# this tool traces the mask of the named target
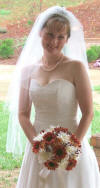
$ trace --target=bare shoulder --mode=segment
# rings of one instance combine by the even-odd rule
[[[66,72],[68,69],[68,72],[69,70],[72,75],[82,72],[85,72],[87,70],[85,66],[82,62],[75,60],[70,59],[65,57],[63,62],[65,70]]]
[[[77,60],[75,60],[68,58],[65,56],[64,57],[63,64],[66,66],[68,66],[77,70],[77,68],[85,67],[83,63]]]
[[[70,80],[72,80],[73,84],[76,85],[79,83],[81,84],[83,83],[83,79],[85,83],[87,80],[87,83],[90,79],[88,74],[88,70],[87,69],[83,63],[84,62],[77,61],[79,60],[65,59],[65,66],[64,64],[65,69],[64,70],[67,74]]]
[[[76,77],[78,76],[79,77],[83,75],[86,75],[87,73],[87,69],[83,63],[79,61],[73,61],[72,64],[73,75]]]
[[[87,71],[86,67],[85,66],[82,62],[75,60],[71,60],[71,58],[68,62],[68,66],[69,66],[72,74],[75,75],[79,75],[83,73],[86,73]]]
[[[72,64],[72,68],[73,72],[71,73],[73,73],[74,83],[76,86],[81,87],[82,85],[86,85],[84,86],[89,85],[90,85],[90,78],[88,72],[88,70],[82,62],[78,61],[73,61]]]
[[[82,63],[84,62],[78,61],[74,60],[76,61],[72,61],[72,64],[75,70],[77,71],[78,68],[78,70],[81,69],[86,69],[84,64]]]
[[[76,70],[82,68],[83,68],[84,70],[85,66],[81,61],[69,59],[66,59],[66,63],[68,63],[68,65],[72,68]]]

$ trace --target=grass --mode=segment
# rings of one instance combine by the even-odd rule
[[[1,10],[0,18],[2,18],[1,21],[3,18],[3,22],[5,20],[13,21],[16,20],[23,18],[29,17],[35,15],[41,11],[43,9],[47,7],[54,6],[54,5],[58,5],[67,7],[76,6],[82,3],[89,2],[91,2],[91,0],[61,0],[63,1],[59,0],[52,0],[48,1],[46,0],[42,0],[42,2],[40,5],[40,0],[11,0],[7,1],[9,0],[0,0],[0,12]],[[8,14],[7,16],[5,15]]]
[[[23,47],[24,46],[27,39],[27,36],[24,36],[24,37],[17,39],[15,39],[15,46],[16,48]]]
[[[93,90],[94,88],[94,92],[95,91],[100,94],[100,85],[96,85],[98,86],[94,86]]]
[[[12,12],[10,10],[2,9],[0,9],[0,15],[5,15],[5,16],[10,14]]]
[[[6,153],[6,144],[7,128],[9,114],[8,113],[4,114],[3,111],[3,102],[0,102],[0,169],[5,170],[11,170],[16,168],[20,168],[22,161],[22,157],[16,158],[14,159],[12,155],[13,154]],[[94,104],[95,111],[94,118],[92,124],[92,134],[94,134],[98,132],[100,132],[100,109],[99,111],[96,104]]]
[[[73,0],[66,0],[68,1],[64,0],[60,1],[62,0],[51,0],[48,4],[48,1],[45,0],[44,2],[46,3],[47,2],[47,5],[51,6],[56,5],[64,6],[67,7],[76,6],[82,3],[86,2],[86,0],[75,0],[77,1]]]
[[[16,158],[18,159],[13,158],[12,154],[8,153],[6,153],[6,144],[7,128],[9,114],[8,113],[4,114],[3,109],[3,102],[0,102],[0,169],[6,169],[10,170],[15,168],[19,168],[21,164],[22,160],[22,157]]]
[[[100,111],[99,111],[95,109],[94,114],[94,118],[92,124],[92,134],[99,133],[100,133]]]
[[[94,103],[94,118],[92,122],[92,134],[99,133],[100,133],[100,104],[98,104]]]
[[[32,11],[33,10],[31,10],[33,6],[32,7],[33,1],[34,0],[24,0],[26,1],[22,0],[8,0],[10,1],[4,0],[0,0],[0,11],[1,9],[4,13],[5,11],[5,14],[1,15],[0,14],[0,18],[1,18],[4,20],[2,21],[7,20],[14,22],[12,21],[17,20],[21,18],[28,17],[29,15]],[[9,15],[5,16],[6,14],[6,11],[9,11],[10,13]]]

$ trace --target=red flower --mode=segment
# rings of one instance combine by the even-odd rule
[[[63,143],[62,142],[61,138],[56,137],[54,145],[58,145],[59,143],[59,145]]]
[[[62,145],[58,145],[54,147],[54,151],[53,151],[55,155],[55,158],[59,160],[63,159],[64,157],[65,159],[66,153],[67,155],[65,147]]]
[[[43,131],[45,130],[42,130],[41,129],[40,134],[45,132]]]
[[[70,159],[68,164],[66,168],[66,170],[72,170],[72,168],[76,166],[77,161],[73,159]]]
[[[56,127],[55,129],[54,127],[54,132],[59,133],[61,131],[67,133],[68,131],[68,129],[66,128],[60,127]]]
[[[55,170],[58,166],[58,165],[55,161],[51,160],[47,160],[44,164],[49,170]]]
[[[38,141],[34,141],[32,150],[34,153],[38,153],[40,148],[40,143],[42,142]]]
[[[79,141],[73,133],[70,138],[70,139],[73,143],[76,147],[77,146],[81,147],[81,145]]]
[[[44,141],[45,139],[46,144],[51,144],[55,142],[56,135],[55,137],[54,133],[50,132],[47,132],[43,137]]]
[[[44,140],[42,140],[41,143],[40,147],[45,150],[46,144]]]

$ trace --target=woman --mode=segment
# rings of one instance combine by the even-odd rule
[[[93,117],[93,108],[91,87],[88,75],[86,55],[84,45],[84,41],[81,24],[78,21],[71,13],[63,8],[55,6],[57,7],[52,7],[43,12],[37,19],[35,23],[32,31],[29,37],[24,50],[20,59],[20,63],[24,56],[24,65],[26,61],[26,66],[21,71],[21,79],[20,83],[18,115],[19,121],[29,141],[26,147],[25,153],[19,177],[17,185],[17,188],[62,188],[100,188],[100,175],[99,170],[95,156],[89,145],[87,140],[85,137],[87,131]],[[60,126],[66,127],[77,136],[82,145],[82,152],[78,164],[72,171],[56,170],[46,175],[40,173],[42,167],[38,162],[37,157],[32,152],[33,138],[43,129],[48,128],[52,124],[56,126],[60,123]],[[35,107],[35,119],[33,125],[30,118],[32,103]],[[78,107],[79,105],[82,115],[81,120],[77,121],[77,115]],[[31,61],[30,65],[27,64]],[[33,65],[33,59],[35,63]]]

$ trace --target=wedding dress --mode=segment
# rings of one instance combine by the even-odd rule
[[[95,155],[90,146],[86,138],[84,138],[82,142],[82,152],[79,160],[77,166],[70,171],[67,171],[59,169],[50,172],[46,178],[40,175],[41,166],[38,162],[37,155],[32,152],[32,146],[28,141],[26,148],[20,174],[18,179],[17,188],[100,188],[100,175],[98,166],[97,161]],[[47,128],[51,125],[55,125],[55,126],[59,125],[67,128],[74,133],[78,125],[77,114],[78,103],[76,98],[75,87],[72,83],[66,80],[62,79],[58,79],[53,81],[45,86],[41,86],[35,79],[31,79],[29,91],[29,95],[35,107],[35,116],[34,125],[37,132]]]

